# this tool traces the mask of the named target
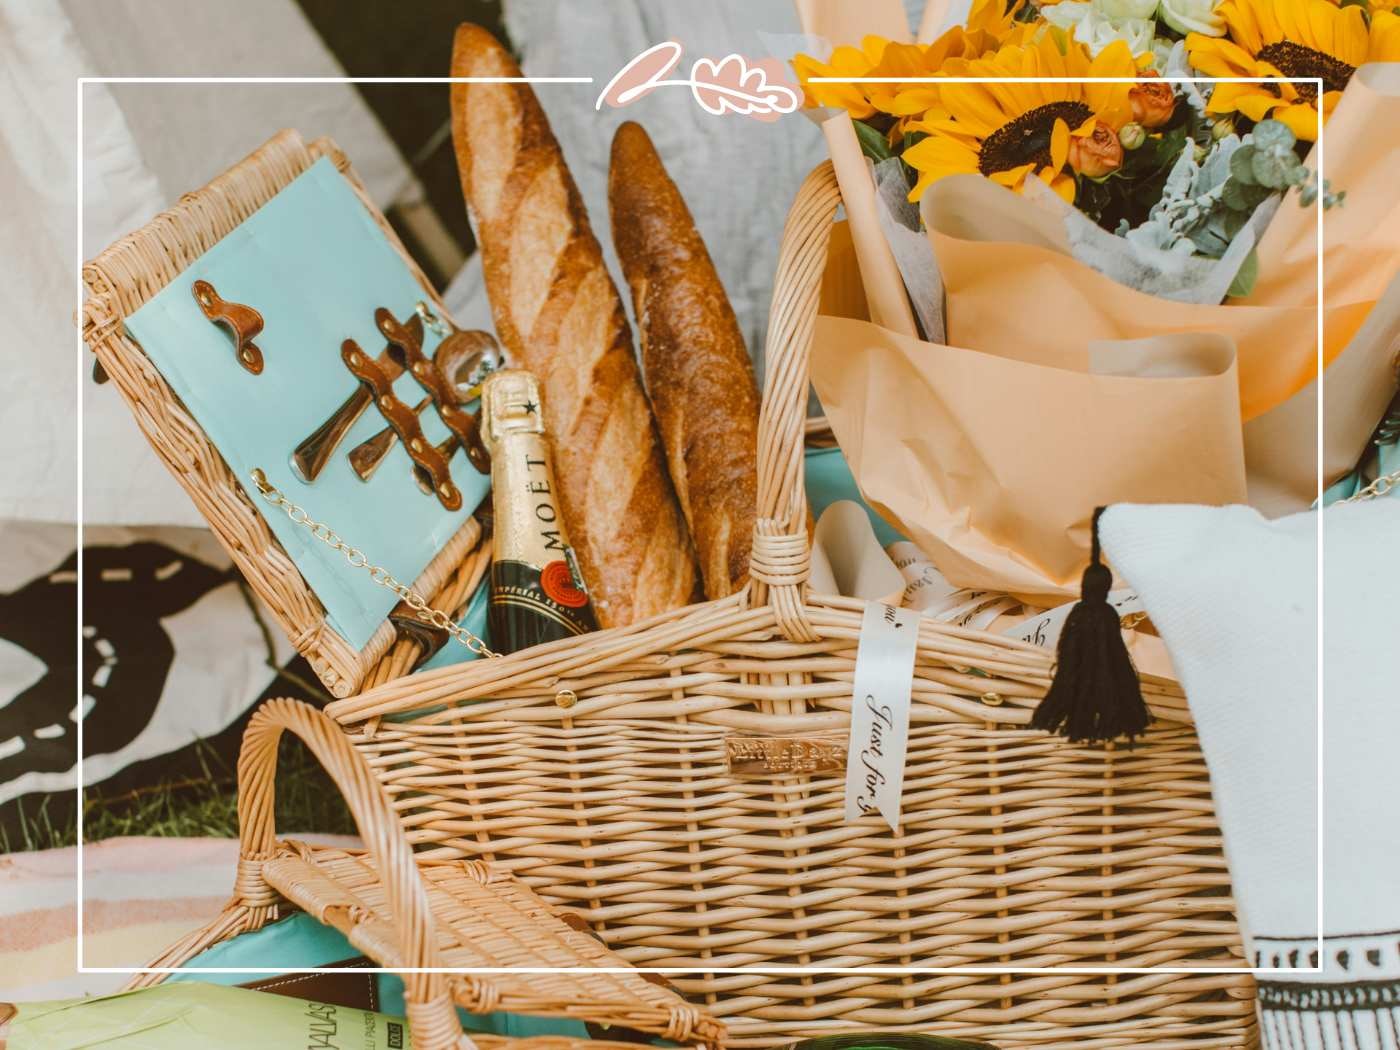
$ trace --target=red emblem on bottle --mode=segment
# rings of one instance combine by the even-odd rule
[[[588,604],[589,596],[585,591],[576,586],[569,566],[565,560],[555,560],[544,566],[540,573],[540,585],[546,596],[558,604],[567,608],[580,608]]]

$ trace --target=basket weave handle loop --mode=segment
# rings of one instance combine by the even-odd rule
[[[779,629],[792,641],[812,641],[816,638],[805,611],[804,596],[810,563],[810,547],[806,530],[807,512],[803,474],[809,355],[831,230],[840,197],[832,165],[828,160],[812,171],[799,190],[785,224],[770,313],[765,354],[765,379],[758,434],[758,502],[751,556],[749,600],[754,605],[767,603],[776,613]]]
[[[475,1050],[476,1046],[462,1031],[454,1002],[445,990],[440,996],[427,1001],[405,1001],[406,1016],[414,1048],[428,1047],[432,1050]]]
[[[253,715],[245,732],[238,764],[240,857],[235,893],[240,902],[254,907],[265,902],[271,890],[261,875],[262,862],[277,849],[274,821],[275,776],[278,745],[284,730],[298,736],[327,771],[345,799],[388,896],[389,907],[400,941],[404,967],[441,967],[433,918],[413,853],[377,779],[334,721],[311,705],[299,701],[276,699],[264,703]],[[441,1007],[449,993],[442,973],[404,973],[405,993],[409,1017],[435,1018],[421,1035],[414,1026],[414,1046],[420,1050],[458,1050],[460,1030],[453,1010]],[[451,1014],[451,1032],[447,1032],[443,1018]]]

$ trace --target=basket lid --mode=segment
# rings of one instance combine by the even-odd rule
[[[337,413],[362,385],[341,361],[340,348],[348,338],[369,349],[385,343],[376,309],[407,319],[421,302],[436,317],[447,318],[441,302],[333,143],[323,139],[306,145],[294,131],[285,131],[141,229],[119,240],[84,267],[83,337],[131,408],[151,444],[200,509],[215,535],[334,697],[351,696],[400,635],[390,617],[400,597],[346,562],[350,551],[324,541],[337,530],[368,560],[431,600],[451,580],[482,535],[472,514],[490,483],[461,456],[451,466],[451,480],[462,490],[456,509],[418,490],[407,454],[394,447],[366,482],[355,476],[344,454],[386,426],[378,400],[355,419],[312,484],[303,483],[290,460],[293,448]],[[309,517],[328,526],[320,535],[259,496],[251,478],[256,467]],[[435,445],[448,433],[436,412],[422,413],[422,436]],[[422,393],[410,375],[400,375],[392,392],[412,404]],[[425,330],[422,346],[429,355],[442,336]],[[212,315],[211,303],[238,312]]]

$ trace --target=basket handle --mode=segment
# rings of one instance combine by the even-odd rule
[[[752,606],[766,604],[774,610],[779,629],[791,641],[817,640],[806,614],[804,599],[810,564],[804,473],[804,445],[810,349],[833,220],[841,200],[832,164],[826,160],[804,180],[786,220],[776,274],[765,349],[765,381],[759,421],[757,508],[751,552],[748,600]]]
[[[408,967],[443,967],[428,899],[411,848],[379,782],[337,724],[316,708],[299,700],[273,699],[263,704],[253,715],[244,734],[238,763],[240,854],[234,892],[235,901],[249,908],[268,908],[280,897],[262,876],[263,863],[274,855],[277,847],[274,819],[276,760],[281,735],[288,730],[301,739],[330,775],[346,801],[385,890],[394,924],[400,936],[403,962]],[[453,1050],[474,1045],[463,1035],[443,973],[404,973],[405,1000],[415,1048],[422,1050]]]

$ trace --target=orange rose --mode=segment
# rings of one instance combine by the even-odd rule
[[[1132,109],[1133,121],[1148,129],[1160,127],[1168,122],[1172,118],[1176,103],[1175,95],[1170,84],[1163,81],[1150,79],[1156,76],[1155,72],[1149,74],[1130,88],[1129,95]]]
[[[1076,172],[1092,178],[1103,177],[1118,169],[1122,164],[1124,153],[1123,147],[1113,129],[1100,119],[1089,136],[1071,136],[1068,155],[1069,164]]]

